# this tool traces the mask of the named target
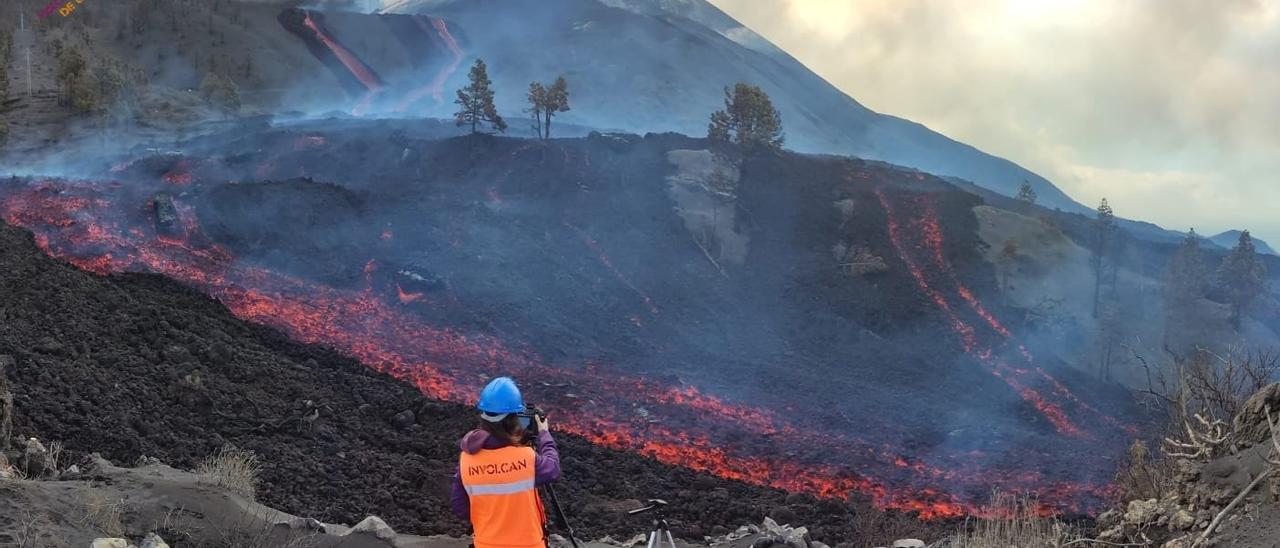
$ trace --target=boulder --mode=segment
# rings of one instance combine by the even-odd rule
[[[1119,524],[1123,515],[1117,510],[1111,509],[1104,512],[1097,517],[1097,522],[1099,529],[1107,529]]]
[[[130,546],[127,540],[120,538],[99,538],[92,541],[90,548],[129,548]]]
[[[294,531],[312,531],[323,532],[325,528],[324,524],[313,518],[294,517],[287,521],[279,523],[276,526],[282,526]]]
[[[36,438],[30,438],[25,442],[19,467],[28,478],[38,478],[47,476],[57,472],[53,456],[47,448]]]
[[[925,548],[926,544],[922,540],[916,539],[899,539],[892,544],[892,548]]]
[[[765,536],[758,540],[757,543],[764,540],[771,540],[770,546],[777,545],[785,546],[789,548],[809,548],[808,528],[802,527],[794,528],[787,525],[780,525],[772,518],[766,517],[763,522],[761,528]]]
[[[1180,508],[1170,517],[1168,525],[1172,530],[1187,530],[1196,524],[1196,516],[1184,509]]]
[[[153,532],[148,534],[137,548],[170,548],[168,544],[158,535]]]
[[[1140,526],[1151,524],[1157,521],[1161,515],[1161,503],[1156,499],[1130,501],[1124,517],[1124,522],[1131,525]]]
[[[786,506],[778,506],[771,510],[768,515],[774,522],[782,524],[789,524],[794,523],[797,519],[796,513]]]
[[[348,532],[348,535],[363,534],[373,536],[381,540],[393,540],[397,535],[395,531],[381,519],[375,516],[369,516],[359,523]]]
[[[392,420],[392,424],[398,428],[402,429],[407,428],[416,422],[416,416],[412,410],[405,410],[395,415]]]
[[[806,527],[798,527],[785,532],[779,539],[783,543],[790,548],[810,548],[808,531]]]
[[[1280,420],[1280,383],[1274,383],[1260,390],[1249,398],[1233,420],[1233,427],[1236,443],[1243,448],[1250,447],[1268,441],[1271,435],[1267,422],[1266,409],[1270,407],[1272,419]]]
[[[566,538],[558,534],[551,534],[547,539],[549,548],[573,548],[573,543]]]

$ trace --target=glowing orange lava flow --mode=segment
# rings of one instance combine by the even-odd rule
[[[626,275],[614,265],[612,261],[600,246],[598,242],[587,233],[578,228],[566,223],[566,226],[572,229],[580,235],[585,243],[599,258],[602,264],[611,271],[620,282],[641,298],[651,315],[658,316],[659,310],[647,294],[636,287]]]
[[[413,19],[420,29],[426,32],[434,32],[449,51],[450,59],[433,77],[429,83],[410,92],[395,108],[395,112],[402,112],[426,95],[430,94],[438,103],[443,101],[443,93],[444,85],[461,63],[464,55],[462,50],[451,33],[445,20],[435,17],[426,18],[416,15]],[[424,19],[430,20],[430,28],[428,29]]]
[[[278,329],[295,340],[325,345],[361,361],[369,367],[410,383],[432,398],[474,404],[475,387],[495,375],[508,374],[524,380],[528,397],[555,413],[562,428],[603,446],[642,453],[662,462],[755,484],[837,499],[864,492],[880,507],[916,511],[926,518],[982,513],[981,500],[991,487],[1036,494],[1047,510],[1078,510],[1105,497],[1106,486],[1052,480],[1037,469],[1035,462],[1013,463],[977,452],[937,453],[928,462],[904,456],[901,442],[873,442],[830,430],[826,424],[803,425],[785,420],[770,410],[727,402],[688,386],[670,386],[623,374],[612,368],[591,364],[552,366],[530,353],[513,350],[497,339],[430,325],[399,303],[418,299],[400,289],[390,303],[375,289],[376,267],[371,260],[366,268],[367,288],[339,289],[246,264],[203,238],[188,204],[174,203],[185,236],[160,238],[147,211],[115,196],[130,190],[143,197],[147,191],[64,181],[40,181],[20,186],[0,185],[0,214],[8,223],[29,229],[42,250],[86,270],[102,274],[130,271],[158,273],[199,289],[223,303],[237,317]],[[917,275],[926,290],[946,308],[948,302]],[[896,239],[902,237],[895,221],[890,227]],[[909,265],[919,268],[902,248]]]
[[[1029,387],[1024,375],[994,355],[994,349],[979,342],[973,327],[958,316],[945,296],[931,285],[920,265],[903,242],[904,232],[895,207],[883,190],[877,189],[876,194],[886,214],[890,239],[898,256],[907,266],[919,289],[929,296],[947,316],[953,328],[961,338],[962,344],[966,352],[976,357],[990,369],[991,373],[1009,385],[1021,398],[1034,406],[1054,427],[1060,433],[1078,436],[1086,434],[1067,415],[1060,406],[1050,402],[1039,392]],[[942,256],[942,233],[938,223],[935,211],[925,210],[923,215],[910,220],[919,238],[933,255],[940,269],[949,272],[949,266]]]
[[[367,91],[355,108],[355,113],[359,114],[365,111],[375,95],[383,90],[384,84],[372,70],[352,52],[332,37],[315,22],[310,13],[306,11],[304,19],[304,24],[315,33],[315,37],[330,50],[355,78],[365,86]]]
[[[1012,339],[1013,335],[974,295],[958,278],[943,254],[943,235],[938,220],[936,196],[928,195],[914,195],[910,203],[920,212],[919,219],[924,241],[931,251],[935,267],[946,274],[960,297],[966,302],[970,309],[1004,340]],[[1077,408],[1100,418],[1111,425],[1132,434],[1136,434],[1137,427],[1130,425],[1123,425],[1113,417],[1106,415],[1082,400],[1050,374],[1034,364],[1034,357],[1024,345],[1018,344],[1017,349],[1027,368],[1033,369],[1038,376],[1052,387],[1052,394],[1066,400]],[[1014,370],[1020,374],[1027,372],[1025,367]]]

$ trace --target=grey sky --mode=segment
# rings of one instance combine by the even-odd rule
[[[1016,162],[1047,177],[1080,202],[1091,206],[1106,196],[1120,215],[1156,222],[1167,227],[1213,234],[1229,228],[1247,228],[1273,244],[1280,244],[1280,24],[1280,0],[710,0],[870,108],[917,121],[954,138]]]

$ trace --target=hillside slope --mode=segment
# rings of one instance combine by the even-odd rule
[[[960,176],[1011,196],[1024,179],[1033,183],[1043,203],[1073,211],[1083,208],[1043,178],[1010,162],[950,139],[916,123],[871,111],[790,57],[748,31],[734,31],[750,48],[725,36],[732,29],[742,26],[704,1],[667,3],[623,1],[628,10],[608,8],[594,0],[550,0],[533,4],[509,0],[482,0],[459,2],[396,2],[393,12],[439,14],[468,31],[467,56],[484,58],[490,65],[502,109],[519,112],[528,82],[564,73],[574,88],[574,110],[563,117],[577,123],[639,132],[668,130],[694,135],[704,132],[708,113],[722,106],[722,87],[741,80],[761,85],[773,98],[782,113],[791,147],[803,151],[853,155],[918,168],[935,174]]]

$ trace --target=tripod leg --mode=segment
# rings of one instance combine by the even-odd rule
[[[665,531],[666,537],[667,542],[671,548],[677,548],[673,538],[670,531],[668,530],[669,531]]]
[[[658,531],[653,531],[650,535],[648,541],[647,548],[658,548],[658,544],[660,541],[660,539]]]

